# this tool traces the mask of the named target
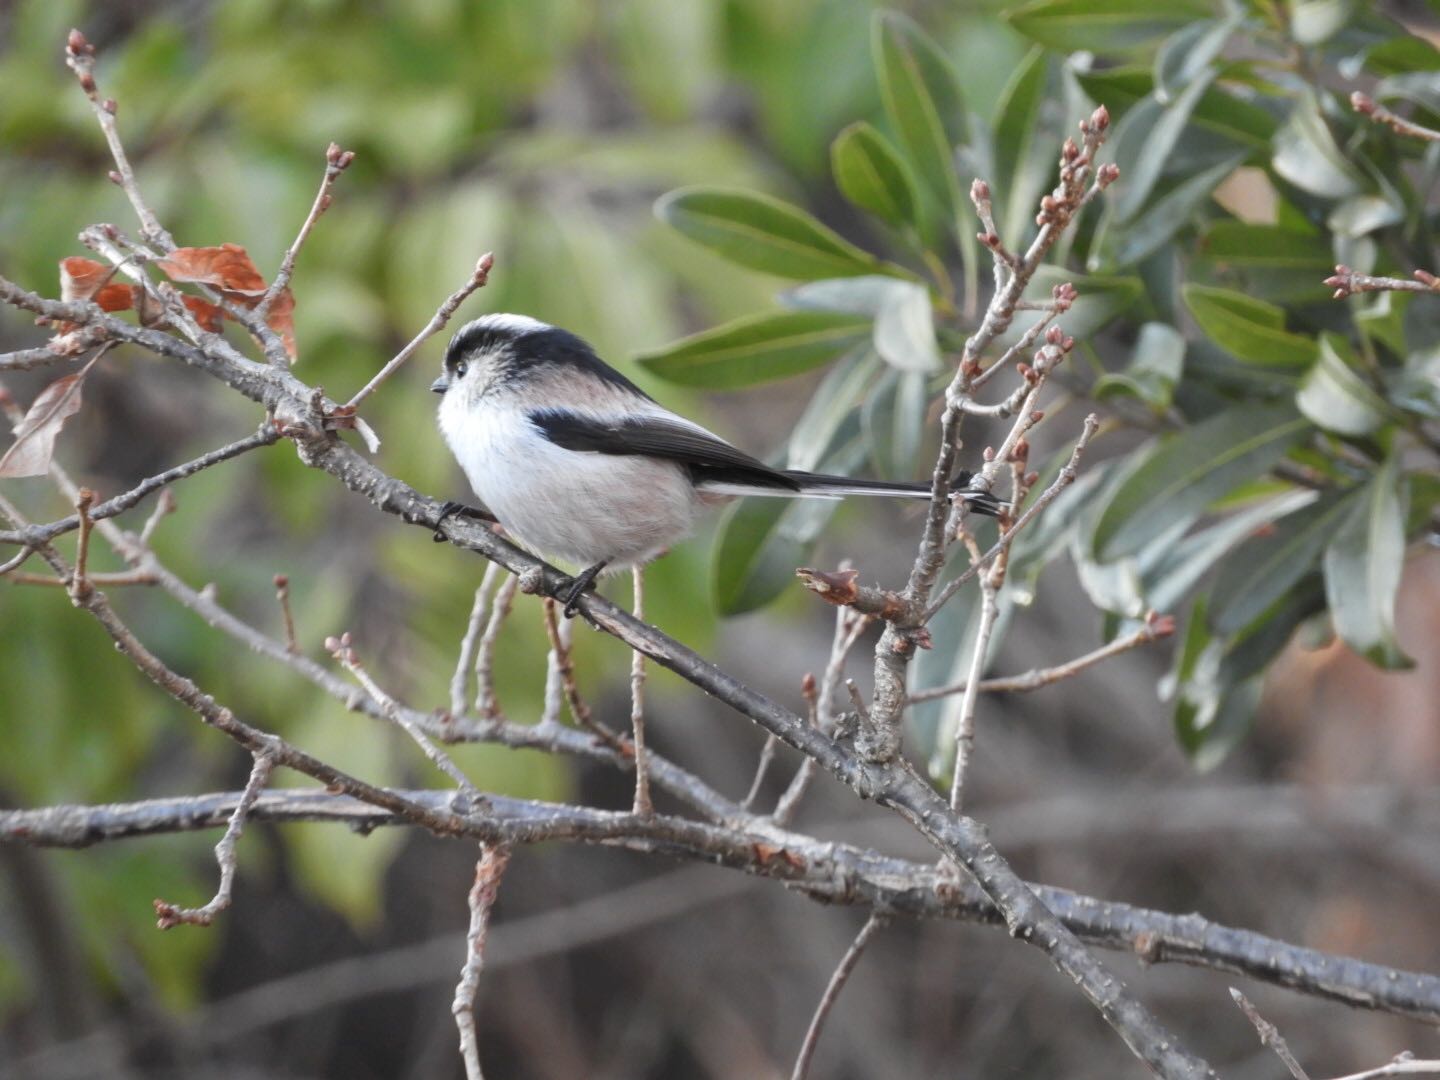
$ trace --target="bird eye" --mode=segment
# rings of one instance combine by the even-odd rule
[[[463,377],[466,373],[468,365],[465,361],[458,361],[455,366],[456,376]]]

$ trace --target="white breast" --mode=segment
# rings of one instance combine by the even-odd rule
[[[685,471],[677,464],[657,459],[571,451],[550,442],[526,417],[522,409],[485,398],[468,405],[453,391],[441,401],[440,429],[479,498],[521,544],[543,556],[585,567],[605,560],[613,570],[644,563],[689,534],[701,504]]]

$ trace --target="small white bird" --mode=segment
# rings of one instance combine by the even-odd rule
[[[540,556],[585,567],[565,596],[567,616],[600,572],[642,565],[690,534],[703,508],[746,495],[835,498],[853,494],[928,500],[930,485],[879,482],[773,468],[741,451],[704,428],[664,408],[601,359],[585,341],[567,331],[519,314],[490,314],[465,325],[451,340],[432,390],[444,396],[439,408],[439,428],[482,503],[518,542]],[[970,510],[994,516],[1002,504],[986,491],[963,491],[971,475],[962,471],[953,485]],[[447,503],[440,518],[468,509],[457,503]]]

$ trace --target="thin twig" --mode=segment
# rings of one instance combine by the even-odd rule
[[[815,1052],[824,1023],[860,958],[870,938],[888,921],[883,914],[872,912],[835,969],[811,1020],[792,1072],[792,1080],[804,1080]]]
[[[94,500],[94,491],[83,486],[79,491],[75,504],[79,520],[79,531],[73,575],[70,584],[71,597],[80,600],[91,591],[92,585],[86,578],[90,537],[93,527],[93,523],[89,515],[89,510]]]
[[[1232,987],[1230,993],[1234,1001],[1255,1028],[1263,1045],[1272,1049],[1281,1060],[1295,1080],[1309,1080],[1308,1075],[1291,1052],[1286,1041],[1275,1026],[1261,1016],[1256,1008],[1239,990]]]
[[[474,292],[485,285],[494,263],[493,253],[486,252],[478,261],[471,277],[438,308],[435,314],[422,330],[363,387],[342,408],[353,410],[396,370],[412,356],[424,342],[444,327],[461,303]]]
[[[330,190],[339,176],[354,160],[354,152],[341,149],[338,144],[331,142],[326,150],[326,165],[319,190],[309,212],[304,220],[294,241],[286,251],[276,275],[253,311],[255,318],[264,321],[277,296],[288,286],[298,254],[318,219],[328,208],[331,202]]]
[[[1064,663],[1046,668],[1039,668],[1015,675],[981,680],[977,688],[980,693],[1015,693],[1033,691],[1074,676],[1110,658],[1173,634],[1175,625],[1173,617],[1151,615],[1143,626],[1088,653]],[[909,704],[918,704],[965,692],[968,679],[944,686],[913,692],[909,698]]]
[[[113,100],[100,98],[94,76],[95,49],[78,29],[71,29],[67,40],[66,63],[75,74],[94,111],[116,167],[109,177],[121,186],[140,222],[144,239],[168,252],[175,248],[173,238],[161,225],[143,197],[119,135],[115,119],[117,107]]]
[[[964,784],[974,743],[974,720],[979,686],[998,614],[997,587],[990,575],[982,575],[980,580],[981,602],[979,622],[967,679],[967,686],[963,694],[955,731],[955,757],[949,799],[951,809],[960,812]],[[1003,558],[995,564],[1001,565]]]
[[[475,592],[471,611],[461,643],[456,667],[449,688],[451,717],[459,717],[465,713],[468,694],[468,679],[475,662],[475,653],[486,618],[491,592],[502,568],[491,562],[487,566],[481,582]]]
[[[0,576],[11,574],[27,561],[34,552],[34,548],[25,544],[16,554],[0,565]]]
[[[267,423],[252,435],[216,449],[189,461],[143,480],[130,490],[95,505],[89,511],[90,521],[96,522],[113,517],[133,507],[154,491],[251,450],[275,443],[281,437],[274,426]],[[22,531],[0,531],[0,542],[30,544],[49,541],[78,528],[80,521],[78,514],[43,525],[36,525]]]
[[[836,613],[836,622],[830,653],[817,690],[812,680],[802,685],[809,708],[809,724],[814,729],[828,734],[835,726],[834,696],[842,680],[846,658],[872,620],[870,616],[856,613],[842,606]],[[779,799],[771,816],[775,823],[783,826],[791,820],[812,781],[816,765],[808,756],[800,765],[786,790]],[[842,573],[848,570],[848,566],[842,566]]]
[[[621,737],[594,718],[590,708],[579,693],[570,646],[556,614],[556,600],[544,596],[542,603],[544,625],[554,655],[563,693],[573,720],[577,725],[614,750],[630,756],[631,752]]]
[[[484,797],[447,754],[435,745],[409,717],[396,700],[386,693],[373,679],[361,663],[351,641],[350,633],[345,632],[339,638],[327,637],[325,643],[327,650],[353,675],[379,707],[383,715],[397,725],[417,744],[428,759],[441,771],[454,780],[462,793],[473,802],[484,802]]]
[[[451,1008],[458,1028],[461,1055],[465,1064],[467,1080],[483,1080],[475,1022],[474,1009],[487,938],[490,918],[502,878],[510,857],[510,849],[503,845],[482,845],[473,885],[468,895],[470,918],[466,939],[466,955]]]
[[[1012,540],[1076,478],[1078,463],[1099,424],[1098,417],[1093,413],[1086,418],[1083,430],[1072,451],[1071,457],[1055,479],[1000,538],[967,569],[944,586],[926,610],[926,620],[932,619],[949,599],[993,559],[1008,547]]]
[[[779,739],[771,733],[765,739],[750,786],[740,805],[748,812],[752,810],[774,760],[779,743]],[[813,680],[814,676],[806,676]]]
[[[511,574],[501,584],[496,594],[485,630],[480,640],[475,659],[476,690],[475,709],[484,719],[495,719],[503,714],[494,689],[493,667],[495,651],[504,622],[513,608],[513,602],[519,586],[518,576]]]
[[[1407,279],[1361,274],[1344,264],[1335,264],[1335,274],[1323,280],[1325,285],[1334,289],[1333,299],[1344,299],[1353,294],[1382,291],[1391,291],[1433,293],[1440,292],[1440,278],[1430,272],[1418,269],[1412,272],[1412,279]]]
[[[290,602],[288,576],[281,574],[276,574],[273,579],[278,602],[281,609],[287,651],[292,655],[299,655],[301,651],[297,638],[293,614]]]
[[[253,766],[242,795],[229,819],[223,836],[214,849],[220,872],[220,880],[216,893],[210,901],[200,908],[181,908],[157,898],[153,903],[159,929],[166,930],[182,924],[202,926],[210,926],[215,916],[230,907],[237,864],[236,846],[250,812],[267,783],[276,763],[274,755],[267,751],[260,751],[253,754]]]
[[[1337,1080],[1381,1080],[1392,1077],[1422,1075],[1440,1076],[1440,1060],[1418,1060],[1409,1052],[1404,1052],[1387,1064],[1334,1079]]]
[[[1400,116],[1376,102],[1366,94],[1354,91],[1351,96],[1351,104],[1355,111],[1369,117],[1376,122],[1386,124],[1399,134],[1416,138],[1426,141],[1440,141],[1440,132]]]
[[[112,587],[138,585],[153,585],[158,583],[158,579],[152,574],[144,572],[124,571],[120,572],[87,573],[85,580],[89,586]],[[73,583],[45,574],[23,573],[11,573],[5,578],[11,585],[56,586],[70,588]],[[4,570],[0,568],[0,574],[5,574]]]
[[[177,504],[173,491],[166,487],[161,492],[156,504],[151,513],[147,518],[139,534],[139,540],[140,544],[148,547],[154,534],[161,520],[176,510]]]
[[[635,649],[632,653],[630,674],[632,739],[635,758],[635,784],[633,812],[642,816],[654,813],[651,799],[645,737],[644,696],[646,671],[644,654]],[[644,591],[642,566],[636,565],[632,570],[633,594],[633,614],[635,618],[644,620]]]

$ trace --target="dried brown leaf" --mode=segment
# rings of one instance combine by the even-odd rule
[[[228,299],[247,308],[254,308],[266,292],[266,283],[243,246],[226,242],[218,247],[180,248],[155,264],[175,281],[204,284],[217,290]],[[293,361],[296,355],[293,314],[294,298],[288,287],[276,295],[267,314],[266,324],[280,336],[288,356]],[[186,303],[207,330],[218,330],[219,315],[197,306],[187,296]]]
[[[193,282],[208,285],[226,294],[234,294],[236,298],[251,297],[257,299],[265,292],[266,284],[243,246],[225,243],[217,247],[177,248],[168,257],[156,261],[155,265],[177,282]]]
[[[15,440],[0,459],[0,477],[22,477],[42,475],[47,471],[54,452],[55,442],[65,422],[81,408],[81,389],[84,378],[104,350],[103,348],[78,372],[63,376],[50,383],[37,397],[15,430]]]

